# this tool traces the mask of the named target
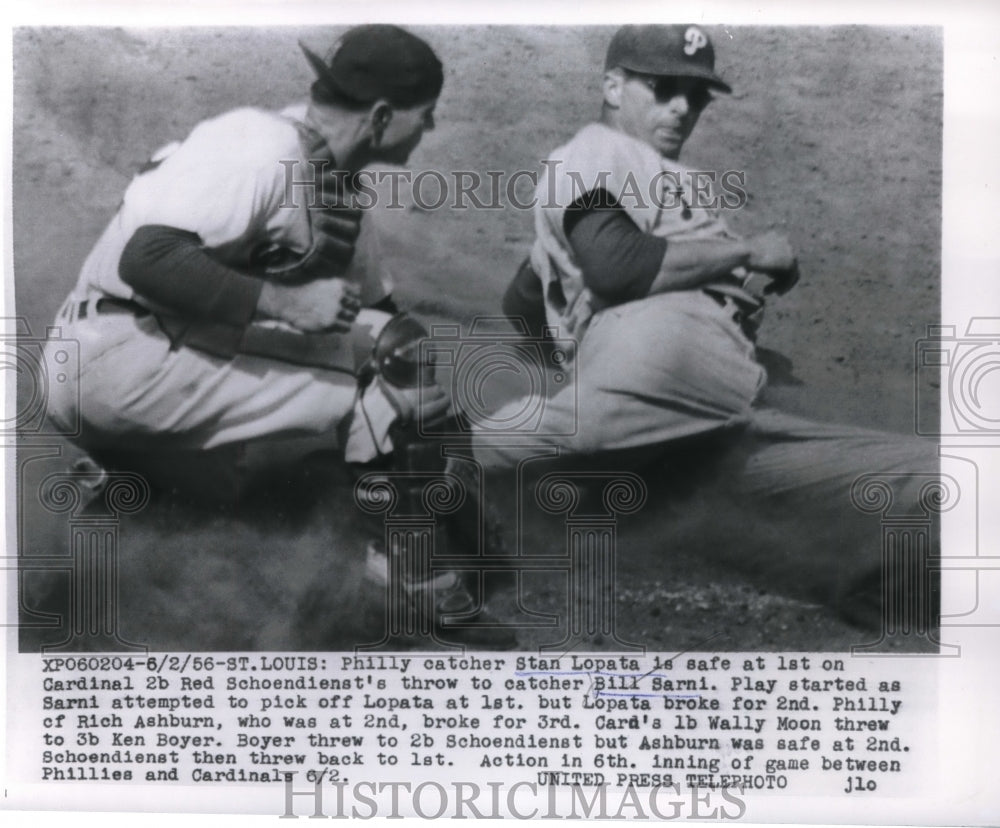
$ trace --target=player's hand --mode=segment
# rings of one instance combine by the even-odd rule
[[[792,271],[797,268],[796,257],[786,235],[772,231],[752,237],[748,240],[750,251],[748,266],[750,270],[764,272],[770,274],[784,274]]]
[[[340,278],[319,279],[300,285],[282,285],[271,282],[265,282],[258,301],[258,312],[267,317],[280,319],[305,332],[329,331],[346,332],[354,321],[361,306],[360,298],[357,288]]]
[[[353,258],[356,242],[359,235],[362,214],[360,210],[341,205],[333,208],[310,211],[313,237],[312,247],[300,266],[304,272],[314,277],[327,277],[337,273],[343,273]]]

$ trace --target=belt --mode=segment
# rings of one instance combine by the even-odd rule
[[[709,290],[701,291],[722,308],[730,312],[730,318],[742,331],[746,337],[752,341],[756,339],[757,328],[760,322],[761,308],[749,314],[741,307],[737,301],[730,296]]]
[[[96,297],[80,301],[67,301],[61,310],[59,316],[61,320],[72,323],[92,316],[114,314],[128,314],[138,317],[148,316],[150,312],[147,308],[133,301],[114,297]]]
[[[301,366],[322,368],[356,374],[370,355],[373,343],[368,326],[352,326],[350,333],[303,333],[255,325],[244,328],[203,320],[188,320],[165,314],[155,314],[160,331],[170,340],[171,350],[184,346],[227,360],[239,354],[263,357]],[[127,314],[139,318],[153,315],[152,311],[136,302],[116,297],[102,296],[80,301],[68,299],[58,314],[58,320],[69,324],[94,316],[114,314]]]
[[[735,301],[723,294],[708,290],[701,291],[714,301],[718,305],[723,308],[729,307],[734,310],[732,317],[735,322],[741,322],[744,316],[743,312],[739,308]]]

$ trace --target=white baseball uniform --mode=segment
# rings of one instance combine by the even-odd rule
[[[722,483],[735,494],[737,503],[780,504],[781,515],[818,522],[837,535],[832,546],[810,556],[801,564],[802,580],[818,598],[839,600],[866,577],[876,577],[880,567],[878,525],[851,505],[850,492],[853,481],[866,471],[901,475],[902,499],[915,503],[928,474],[938,471],[937,446],[913,438],[809,421],[756,405],[767,378],[739,316],[758,307],[759,300],[740,289],[740,275],[700,289],[661,293],[601,309],[586,284],[565,230],[566,207],[590,188],[601,186],[617,200],[641,231],[672,241],[732,236],[717,208],[700,204],[686,166],[664,158],[642,142],[603,124],[591,124],[549,156],[537,190],[536,239],[530,262],[543,283],[548,323],[558,327],[558,336],[576,339],[577,349],[569,380],[545,400],[541,417],[515,446],[496,439],[496,432],[480,431],[475,436],[476,458],[488,469],[510,468],[545,447],[556,447],[563,456],[594,456],[594,463],[635,463],[638,448],[641,462],[664,456],[669,477],[671,446],[682,446],[687,438],[718,436],[727,446],[735,434],[741,449],[732,453]],[[681,182],[681,198],[651,198],[649,188],[655,181]],[[515,421],[527,400],[514,400],[492,415],[495,422]],[[778,549],[774,561],[780,565],[790,550]],[[737,521],[737,534],[746,527]]]
[[[107,297],[143,302],[122,279],[119,271],[123,249],[140,226],[159,225],[193,233],[215,260],[245,275],[255,259],[279,251],[301,255],[311,244],[308,205],[314,196],[307,187],[293,182],[313,179],[314,172],[299,137],[305,104],[276,113],[246,108],[199,123],[184,142],[163,148],[129,185],[120,207],[84,263],[79,279],[55,321],[64,335],[80,342],[81,367],[78,383],[66,383],[50,400],[50,414],[57,422],[83,419],[85,447],[127,449],[205,449],[273,436],[328,435],[331,447],[337,445],[336,428],[355,403],[356,381],[352,374],[243,354],[226,360],[186,346],[175,347],[153,314],[97,311],[97,300]],[[392,283],[380,252],[374,223],[363,221],[351,263],[342,277],[358,287],[363,307],[373,305],[391,293]],[[356,323],[377,334],[389,315],[362,309]]]
[[[645,143],[603,124],[585,126],[569,143],[551,153],[536,192],[536,239],[530,260],[543,285],[548,322],[557,328],[559,337],[578,341],[574,383],[547,400],[539,433],[573,436],[553,438],[566,452],[584,453],[657,444],[748,421],[751,408],[766,380],[766,373],[754,357],[754,347],[733,317],[744,307],[759,308],[760,300],[743,290],[738,276],[711,285],[715,299],[703,290],[665,293],[595,311],[599,305],[586,285],[563,226],[567,207],[597,184],[612,195],[642,231],[674,241],[734,237],[715,206],[699,206],[688,168],[663,158]],[[513,400],[507,408],[515,412],[522,403]],[[489,462],[506,463],[492,453]],[[503,408],[495,419],[504,420]]]

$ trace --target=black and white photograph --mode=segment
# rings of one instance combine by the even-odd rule
[[[341,816],[620,818],[990,824],[999,807],[951,757],[973,764],[997,734],[991,713],[968,751],[969,715],[988,700],[988,682],[954,705],[955,687],[994,680],[1000,580],[991,550],[999,409],[1000,294],[987,210],[996,207],[997,165],[981,165],[996,121],[996,66],[974,86],[997,38],[963,47],[976,15],[961,3],[955,25],[931,13],[806,19],[658,10],[580,20],[490,15],[291,14],[268,26],[251,14],[25,22],[10,29],[10,219],[6,249],[7,769],[19,808],[110,808],[88,782],[122,793],[113,809],[312,815]],[[961,777],[970,786],[959,809],[937,782]]]

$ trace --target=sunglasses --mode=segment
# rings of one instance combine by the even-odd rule
[[[707,85],[700,83],[689,78],[661,77],[626,71],[626,75],[628,79],[640,82],[652,91],[658,103],[665,103],[680,95],[684,96],[692,108],[698,110],[704,109],[714,98]]]

